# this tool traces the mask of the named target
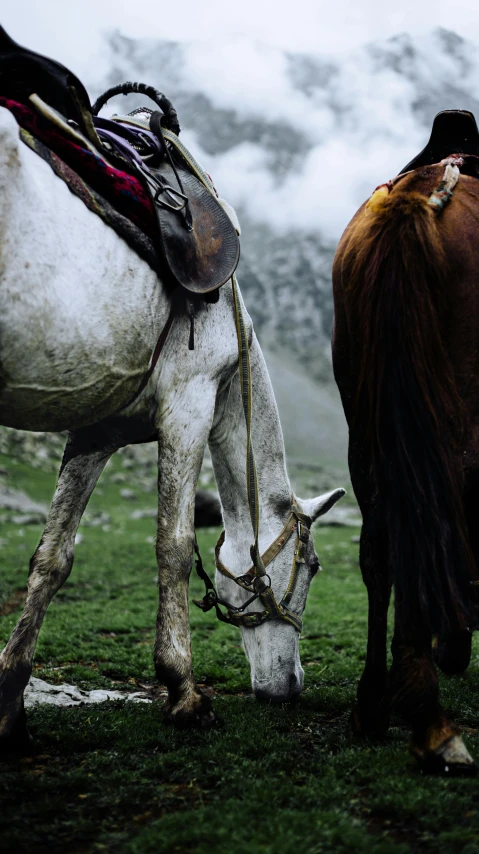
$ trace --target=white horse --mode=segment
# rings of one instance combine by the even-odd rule
[[[0,107],[0,424],[27,430],[70,431],[59,478],[45,530],[31,562],[27,599],[23,613],[0,658],[0,744],[9,745],[27,738],[22,694],[30,676],[35,645],[48,604],[71,572],[76,530],[95,484],[110,456],[126,443],[156,440],[159,446],[158,475],[159,504],[157,546],[159,604],[154,655],[156,674],[168,687],[167,717],[174,722],[204,724],[215,719],[208,700],[197,687],[192,673],[188,607],[188,585],[194,546],[194,497],[205,447],[209,441],[222,506],[226,534],[220,558],[234,576],[242,576],[251,564],[249,552],[252,536],[245,479],[246,429],[239,388],[237,341],[231,285],[222,287],[218,304],[205,304],[196,319],[195,350],[188,350],[189,322],[185,316],[176,317],[158,363],[142,394],[125,407],[138,387],[169,311],[169,298],[158,276],[99,218],[87,209],[45,162],[19,140],[17,123],[8,111]],[[249,316],[245,314],[250,343],[254,407],[252,437],[257,463],[260,506],[259,547],[262,552],[277,538],[290,514],[292,499],[278,414],[267,370]],[[296,628],[281,619],[274,619],[255,628],[242,627],[244,645],[251,667],[252,685],[257,696],[284,702],[301,692],[303,681]],[[268,568],[274,593],[279,602],[288,585],[295,551],[295,537],[291,537]],[[303,611],[316,560],[310,540],[290,605],[296,616]],[[314,521],[345,492],[340,489],[308,501],[293,500]],[[218,575],[219,595],[239,606],[251,596],[231,579]]]

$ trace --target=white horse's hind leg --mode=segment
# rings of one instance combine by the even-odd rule
[[[167,719],[179,726],[203,726],[215,722],[209,699],[200,692],[193,677],[188,609],[188,588],[194,549],[194,511],[195,491],[205,448],[213,417],[215,401],[215,389],[201,377],[186,383],[181,391],[172,392],[167,413],[162,418],[158,428],[159,448],[159,507],[157,545],[159,604],[154,655],[157,678],[167,686],[169,695],[165,710]]]
[[[31,561],[26,604],[22,615],[12,635],[0,657],[0,750],[20,749],[28,744],[29,739],[23,707],[23,692],[30,677],[35,646],[45,613],[54,595],[69,576],[72,567],[75,535],[88,500],[106,463],[114,449],[102,446],[100,440],[95,447],[80,434],[69,437],[57,486],[44,532]]]

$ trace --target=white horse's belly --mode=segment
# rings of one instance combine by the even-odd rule
[[[29,181],[20,181],[0,247],[0,423],[22,429],[41,430],[70,429],[96,421],[117,410],[138,387],[168,312],[168,302],[163,286],[156,275],[116,233],[82,203],[38,156],[21,144],[20,154],[27,167]],[[31,199],[41,200],[40,211]],[[20,199],[22,187],[25,191],[25,200]]]
[[[73,294],[70,306],[61,300],[62,295],[55,286],[41,299],[33,299],[29,305],[20,300],[13,302],[0,298],[0,423],[23,429],[60,430],[91,423],[116,410],[136,389],[147,366],[161,327],[159,320],[163,313],[152,288],[135,290],[135,297],[144,297],[143,303],[122,290],[121,282],[117,282],[118,291],[107,293],[100,286],[96,294],[81,292],[80,300]],[[159,292],[158,281],[152,283]]]

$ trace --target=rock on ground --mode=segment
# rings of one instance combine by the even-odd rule
[[[134,702],[151,702],[151,698],[147,697],[143,692],[137,692],[131,693],[114,690],[97,689],[89,691],[84,691],[75,686],[64,683],[57,685],[53,685],[35,677],[31,677],[24,693],[24,701],[27,708],[39,704],[47,704],[65,707],[70,707],[82,704],[92,704],[111,700],[122,699]]]
[[[35,517],[35,521],[46,521],[48,510],[48,506],[41,503],[36,502],[23,492],[7,487],[3,484],[0,484],[0,508],[16,512],[17,513]]]

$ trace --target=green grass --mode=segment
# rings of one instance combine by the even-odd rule
[[[251,697],[248,666],[240,645],[239,632],[194,609],[191,613],[195,673],[198,681],[214,689],[220,726],[208,731],[178,732],[163,723],[160,703],[139,705],[117,702],[71,709],[37,708],[28,713],[37,753],[30,757],[0,763],[0,849],[10,852],[93,852],[233,854],[311,854],[436,852],[479,853],[479,781],[422,777],[407,753],[407,730],[396,724],[382,745],[357,743],[350,734],[348,719],[363,661],[366,633],[366,598],[357,563],[356,529],[320,529],[316,544],[325,570],[313,580],[300,649],[306,675],[305,690],[296,705],[276,707],[262,705]],[[108,468],[88,509],[91,514],[106,512],[112,517],[107,526],[82,527],[72,575],[49,609],[37,648],[33,674],[52,682],[68,681],[85,688],[110,687],[134,690],[154,680],[152,653],[156,607],[154,520],[130,520],[131,510],[155,504],[155,494],[139,491],[136,503],[124,501],[113,476],[121,463],[115,461]],[[29,559],[41,533],[40,526],[19,527],[5,522],[0,528],[3,556],[0,578],[0,604],[13,603],[25,585]],[[468,745],[478,758],[477,703],[479,696],[479,653],[476,645],[467,676],[442,681],[443,703],[468,733]],[[8,485],[27,490],[35,500],[50,500],[55,476],[0,458],[0,465],[9,469]],[[206,564],[212,569],[212,549],[218,532],[200,531],[198,540]],[[18,609],[0,618],[0,644],[7,639],[20,613]],[[202,593],[197,579],[192,582],[192,597]]]

